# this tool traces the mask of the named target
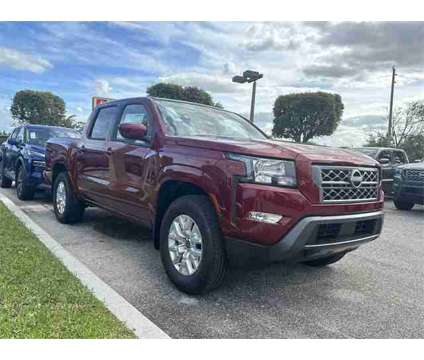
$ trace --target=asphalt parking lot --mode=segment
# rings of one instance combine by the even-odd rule
[[[41,194],[34,201],[22,202],[15,197],[15,189],[1,189],[0,192],[7,196],[68,250],[169,335],[178,338],[424,338],[424,206],[417,206],[410,212],[397,211],[389,200],[385,205],[385,221],[383,235],[375,241],[348,255],[338,263],[326,268],[317,269],[298,264],[275,264],[262,269],[243,269],[231,270],[221,288],[200,298],[188,296],[176,290],[167,278],[160,261],[159,252],[154,249],[148,231],[96,208],[87,209],[83,222],[75,225],[61,225],[55,219],[49,198]]]

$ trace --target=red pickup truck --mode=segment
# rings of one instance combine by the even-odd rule
[[[240,115],[212,107],[179,101],[146,97],[114,101],[98,106],[91,115],[81,140],[52,139],[47,143],[45,176],[52,186],[55,215],[61,223],[80,221],[86,206],[97,206],[151,228],[155,247],[160,250],[163,264],[169,277],[180,290],[193,294],[203,293],[216,287],[221,283],[228,265],[289,260],[299,261],[312,266],[324,266],[340,260],[345,254],[378,237],[382,229],[384,196],[381,186],[381,170],[379,164],[371,158],[349,150],[274,141]]]

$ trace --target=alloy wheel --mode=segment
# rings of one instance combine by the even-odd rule
[[[193,275],[198,269],[202,259],[203,249],[203,245],[202,236],[198,226],[194,220],[189,215],[179,215],[172,221],[168,235],[168,247],[171,260],[176,270],[181,274],[187,276]]]
[[[56,202],[56,206],[57,210],[61,215],[64,213],[66,205],[66,190],[65,185],[63,181],[60,181],[57,186],[56,191],[56,197],[55,195]]]

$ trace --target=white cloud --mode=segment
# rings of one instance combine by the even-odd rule
[[[41,73],[54,66],[48,61],[48,60],[12,49],[10,48],[0,47],[0,66],[5,66],[10,67],[14,69],[28,71],[35,73]]]
[[[107,80],[103,79],[98,79],[94,81],[95,92],[97,96],[109,96],[112,90],[112,88]]]
[[[207,91],[218,94],[222,94],[237,93],[242,89],[236,83],[232,83],[231,76],[226,75],[212,74],[205,74],[192,72],[190,73],[182,73],[159,77],[159,81],[173,83],[184,86],[196,86],[201,88]]]

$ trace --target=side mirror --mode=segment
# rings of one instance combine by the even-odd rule
[[[378,160],[380,164],[385,165],[389,164],[390,163],[390,159],[386,158],[381,158]]]
[[[6,142],[10,145],[11,145],[15,146],[18,145],[18,141],[15,139],[10,139]]]
[[[144,125],[140,124],[123,123],[125,124],[119,124],[118,130],[121,136],[127,139],[136,140],[144,140],[147,134],[147,129]]]

